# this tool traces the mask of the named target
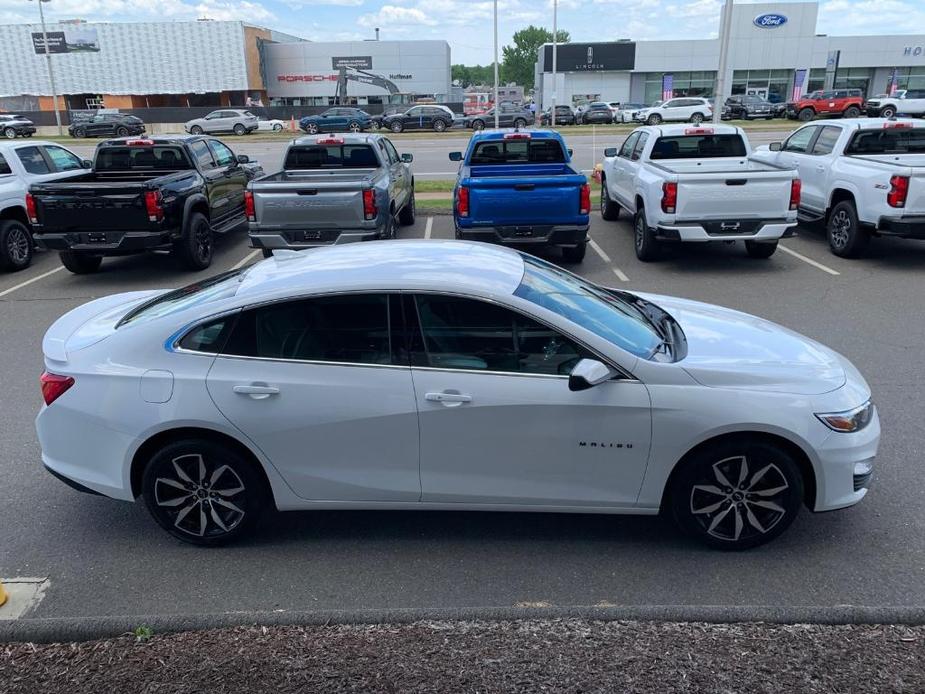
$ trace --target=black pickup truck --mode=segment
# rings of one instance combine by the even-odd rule
[[[206,136],[172,135],[147,139],[120,138],[104,141],[97,146],[92,171],[76,177],[31,185],[27,197],[27,209],[36,242],[40,247],[59,251],[63,266],[77,274],[92,273],[99,269],[103,257],[125,255],[147,251],[172,251],[186,269],[201,270],[211,265],[214,235],[245,227],[244,190],[250,180],[264,172],[244,155],[236,156],[222,141]]]

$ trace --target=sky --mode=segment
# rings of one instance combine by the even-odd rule
[[[217,20],[241,20],[315,40],[360,40],[373,38],[375,26],[380,28],[382,40],[417,39],[444,39],[450,43],[452,63],[491,64],[493,53],[491,22],[493,4],[491,0],[51,0],[43,5],[47,20],[78,18],[102,22],[175,21],[209,18]],[[717,0],[558,0],[558,28],[569,31],[574,41],[604,41],[626,38],[637,40],[653,39],[710,38],[717,35],[721,2]],[[925,33],[925,0],[821,0],[817,33],[836,35]],[[530,24],[552,28],[552,0],[499,0],[499,45],[510,43],[513,32]],[[24,0],[0,0],[0,24],[38,22],[37,3]]]

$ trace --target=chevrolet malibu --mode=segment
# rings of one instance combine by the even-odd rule
[[[682,530],[713,547],[744,550],[782,534],[804,504],[815,512],[849,507],[865,497],[881,432],[868,384],[847,359],[811,339],[754,316],[700,302],[603,288],[530,255],[488,245],[453,241],[390,241],[279,253],[271,259],[175,290],[124,293],[92,301],[62,316],[44,336],[43,407],[36,421],[44,465],[54,476],[78,489],[129,501],[141,498],[158,524],[179,539],[208,546],[245,534],[267,509],[415,509],[670,514]]]

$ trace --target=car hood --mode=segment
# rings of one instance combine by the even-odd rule
[[[644,298],[655,303],[670,314],[680,325],[687,339],[688,353],[678,364],[697,382],[709,387],[758,390],[807,395],[817,395],[838,389],[846,383],[845,360],[834,351],[811,339],[772,322],[738,311],[704,303],[671,297],[639,294]]]

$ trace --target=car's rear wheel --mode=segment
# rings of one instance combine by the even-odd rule
[[[586,254],[587,247],[588,243],[582,243],[574,247],[567,247],[562,249],[563,253],[563,258],[566,262],[573,263],[578,263],[582,262]]]
[[[128,135],[129,134],[128,129],[123,126],[121,126],[117,128],[115,132],[116,136],[120,137],[124,137]]]
[[[830,250],[836,255],[842,257],[857,257],[865,250],[870,241],[870,233],[860,226],[854,203],[848,200],[843,200],[834,206],[829,216],[826,227]]]
[[[765,243],[763,242],[745,241],[745,245],[747,253],[750,257],[758,259],[765,259],[770,257],[776,252],[778,245],[777,241]]]
[[[447,125],[445,121],[439,119],[434,121],[433,126],[433,130],[436,132],[442,132],[447,129]]]
[[[176,243],[175,252],[180,263],[185,269],[197,271],[206,269],[211,265],[214,247],[214,241],[211,227],[207,218],[201,212],[193,212],[188,217],[186,227],[183,232],[181,239]]]
[[[896,112],[895,108],[891,107],[892,106],[888,106],[883,108],[880,114],[881,117],[889,119],[895,116]]]
[[[15,128],[9,127],[4,129],[3,134],[8,139],[15,139],[17,134]]]
[[[319,132],[318,124],[309,122],[311,123],[306,124],[305,129],[306,132],[313,135]]]
[[[803,501],[803,479],[798,465],[789,452],[775,445],[761,441],[750,441],[745,437],[722,442],[694,453],[673,473],[668,490],[668,503],[672,515],[681,530],[711,547],[728,550],[743,550],[766,543],[783,533],[795,518]]]
[[[514,120],[513,124],[515,128],[520,129],[525,127],[527,122],[523,119],[519,118]]]
[[[606,183],[606,179],[602,179],[600,203],[600,211],[603,219],[607,221],[617,221],[619,217],[620,209],[619,205],[610,198],[608,188]]]
[[[851,106],[844,111],[843,117],[848,118],[858,118],[860,115],[860,109],[855,106]]]
[[[640,205],[634,217],[634,247],[637,258],[644,262],[650,262],[658,259],[661,254],[661,247],[659,242],[655,237],[655,233],[649,226],[646,219],[644,207]]]
[[[348,124],[348,131],[355,133],[362,131],[361,124],[357,121],[350,121]]]
[[[233,127],[233,131],[235,135],[240,136],[245,135],[247,131],[244,125],[239,123]]]
[[[237,539],[253,528],[260,515],[268,509],[270,496],[265,480],[254,464],[230,446],[202,439],[188,439],[166,445],[151,457],[144,469],[142,477],[142,495],[149,511],[159,525],[176,538],[196,545],[219,545]]]
[[[26,268],[31,263],[33,255],[33,244],[29,229],[20,221],[13,219],[9,219],[0,222],[0,270],[17,271]]]
[[[202,127],[198,125],[195,125],[190,128],[190,133],[196,135],[200,135],[204,132]]]
[[[648,125],[659,125],[663,120],[660,114],[651,114],[646,121]]]
[[[414,192],[412,192],[409,202],[404,207],[399,214],[399,220],[402,225],[406,226],[410,226],[415,223],[416,215],[416,205]]]
[[[472,129],[475,131],[482,131],[485,127],[485,122],[481,120],[474,120],[471,125]]]
[[[814,118],[815,114],[814,110],[811,108],[805,108],[800,111],[798,115],[798,119],[802,122],[806,122],[810,121]]]
[[[99,270],[102,260],[101,256],[79,251],[61,251],[59,255],[61,262],[66,269],[75,274],[91,274]]]
[[[396,121],[389,126],[391,131],[394,133],[401,133],[403,130],[403,125],[400,121]]]
[[[703,122],[704,118],[703,114],[699,113],[694,113],[690,118],[690,122],[694,124],[700,124]],[[748,120],[748,116],[746,114],[746,120]]]
[[[73,137],[78,138],[86,138],[86,131],[83,127],[78,127],[73,129]]]

